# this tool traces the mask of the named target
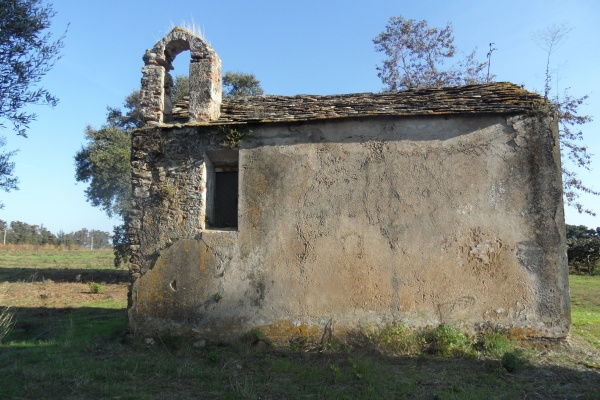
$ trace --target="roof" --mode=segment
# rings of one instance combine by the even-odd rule
[[[540,95],[525,90],[515,84],[504,82],[495,83],[424,89],[412,89],[396,92],[348,94],[340,95],[311,95],[279,96],[275,95],[255,96],[236,99],[225,99],[221,105],[221,114],[218,120],[200,124],[247,123],[281,122],[380,116],[400,116],[490,113],[509,113],[513,114],[531,111],[534,104],[544,101]],[[173,105],[173,123],[185,123],[188,119],[188,98]]]

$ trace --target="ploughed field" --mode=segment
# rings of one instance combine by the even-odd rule
[[[523,341],[495,331],[484,337],[466,338],[448,327],[434,328],[426,332],[410,332],[398,325],[362,332],[353,343],[342,343],[334,338],[315,345],[298,338],[285,347],[273,348],[258,330],[243,335],[238,342],[226,346],[173,337],[146,338],[133,335],[125,336],[128,270],[114,268],[112,250],[66,249],[10,246],[0,246],[0,310],[5,319],[12,314],[12,321],[0,343],[0,399],[353,399],[418,398],[427,399],[600,398],[600,276],[571,276],[571,288],[573,324],[571,337],[565,341]],[[0,318],[0,338],[4,334]]]

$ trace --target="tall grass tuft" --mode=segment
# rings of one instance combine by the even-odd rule
[[[9,307],[5,307],[0,314],[0,342],[9,334],[12,329],[14,325],[14,313]]]
[[[426,351],[432,354],[444,357],[457,356],[475,356],[476,352],[468,338],[461,332],[457,329],[445,323],[443,323],[433,329],[430,329],[423,332],[423,340],[426,345]]]
[[[398,354],[417,354],[421,352],[420,343],[417,332],[400,323],[395,323],[387,326],[380,330],[369,335],[371,340],[377,347],[381,351],[385,353]]]

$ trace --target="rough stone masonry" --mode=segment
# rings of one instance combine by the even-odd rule
[[[151,336],[166,332],[211,340],[229,340],[255,327],[271,339],[284,341],[299,336],[320,338],[324,329],[334,327],[334,335],[400,321],[415,328],[446,322],[469,332],[491,326],[505,328],[530,337],[562,338],[569,333],[570,311],[557,120],[542,98],[508,82],[388,93],[326,96],[264,96],[221,101],[221,63],[217,54],[203,39],[177,27],[145,54],[141,96],[147,127],[135,131],[132,140],[133,207],[128,224],[132,255],[130,268],[133,276],[129,301],[129,330]],[[171,106],[169,69],[176,56],[190,50],[190,100]]]

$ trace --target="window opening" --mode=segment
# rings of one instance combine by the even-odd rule
[[[238,151],[230,150],[207,152],[206,163],[207,187],[206,212],[206,221],[209,228],[237,228],[238,224],[238,212],[239,180],[238,166],[239,160]]]

